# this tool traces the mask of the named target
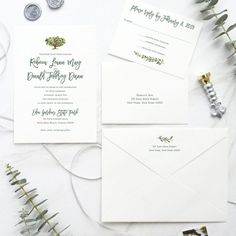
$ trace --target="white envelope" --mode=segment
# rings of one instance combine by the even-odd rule
[[[102,222],[213,222],[226,221],[227,211],[227,151],[228,147],[227,142],[227,130],[219,128],[215,129],[207,128],[200,129],[188,128],[108,128],[103,129],[102,170]]]
[[[105,62],[102,67],[102,122],[105,124],[188,124],[188,88],[187,79],[175,77],[134,63],[124,62]]]

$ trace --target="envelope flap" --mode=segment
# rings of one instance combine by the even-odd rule
[[[192,129],[178,128],[160,128],[162,129],[153,128],[149,129],[145,128],[131,128],[127,129],[123,128],[115,128],[111,129],[103,129],[103,136],[113,144],[118,147],[124,152],[128,153],[130,157],[136,159],[165,178],[185,167],[196,159],[201,158],[202,154],[215,147],[216,145],[220,145],[222,141],[227,137],[226,129],[219,128],[209,129],[198,129],[190,128]]]

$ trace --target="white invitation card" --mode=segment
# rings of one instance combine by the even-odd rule
[[[145,3],[141,1],[131,0],[127,0],[125,4],[119,25],[114,37],[114,39],[109,54],[144,65],[162,72],[164,77],[168,74],[177,77],[182,78],[184,77],[197,42],[201,27],[201,23],[197,21],[171,13],[156,6]]]
[[[225,221],[227,214],[227,181],[228,149],[227,130],[220,128],[147,128],[108,128],[103,129],[102,152],[102,221],[107,222],[208,222]]]
[[[15,88],[14,111],[14,139],[15,143],[91,143],[96,142],[97,138],[96,101],[97,77],[96,54],[96,36],[95,27],[91,26],[35,26],[29,27],[25,26],[17,27],[14,39],[15,61]]]
[[[188,88],[187,79],[182,79],[142,66],[135,63],[123,62],[108,62],[102,64],[102,122],[105,124],[188,124]]]

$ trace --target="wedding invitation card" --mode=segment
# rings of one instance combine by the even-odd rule
[[[134,63],[124,62],[108,62],[102,64],[102,122],[105,124],[184,124],[188,123],[188,88],[187,79],[181,79],[167,74],[163,75],[162,73]]]
[[[181,79],[184,77],[197,42],[201,27],[201,23],[197,21],[171,13],[160,8],[141,1],[131,0],[127,0],[124,7],[124,10],[109,53],[115,56],[138,63],[157,70],[163,72],[163,80],[168,74]]]
[[[227,130],[220,128],[132,128],[103,128],[102,153],[102,221],[107,222],[208,222],[225,221],[227,213],[227,165],[228,153]]]
[[[15,88],[14,111],[14,143],[91,143],[96,142],[97,138],[96,100],[97,78],[96,53],[96,38],[95,27],[91,26],[35,26],[31,27],[24,26],[16,28],[14,45],[15,55]]]

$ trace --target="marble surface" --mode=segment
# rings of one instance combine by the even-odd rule
[[[23,175],[27,177],[32,187],[37,187],[41,198],[49,198],[47,205],[51,213],[59,211],[58,221],[63,225],[71,224],[70,228],[65,235],[104,236],[129,235],[114,232],[103,228],[88,219],[83,213],[77,204],[71,189],[69,176],[41,145],[13,145],[13,122],[0,119],[0,215],[1,235],[8,236],[19,235],[18,228],[14,226],[18,220],[18,211],[21,207],[21,202],[16,199],[13,188],[9,186],[8,181],[4,173],[4,165],[8,162],[20,169]],[[204,22],[203,29],[188,72],[189,84],[189,126],[198,127],[229,127],[229,201],[236,202],[236,147],[235,143],[236,135],[236,79],[231,62],[227,62],[228,49],[224,47],[225,37],[213,42],[212,23]],[[98,62],[100,63],[105,60],[112,60],[107,54],[119,17],[124,0],[66,0],[63,8],[57,11],[50,11],[45,0],[37,0],[43,11],[41,18],[36,22],[27,22],[23,15],[23,8],[29,2],[25,0],[17,1],[6,1],[0,0],[0,19],[8,28],[14,41],[13,32],[15,25],[64,24],[97,24]],[[118,224],[114,223],[107,225],[121,231],[126,231],[132,236],[177,236],[181,229],[199,225],[190,223],[142,223]],[[86,181],[74,178],[75,189],[86,211],[95,219],[99,221],[100,211],[100,181]],[[226,115],[221,120],[209,117],[209,104],[203,90],[199,85],[196,76],[207,71],[211,71],[218,96],[228,108]],[[14,75],[13,64],[14,50],[12,46],[9,52],[7,68],[4,75],[0,77],[0,115],[13,118],[13,98],[14,94],[13,79]],[[84,176],[100,176],[100,149],[92,149],[82,155],[74,167],[74,171]],[[194,4],[192,0],[181,0],[177,1],[165,0],[145,0],[161,7],[186,16],[198,19],[200,6]],[[236,234],[236,205],[228,202],[228,221],[224,223],[205,223],[208,227],[210,236],[232,236]],[[51,144],[47,146],[68,169],[74,155],[81,149],[82,145],[62,145]],[[222,10],[226,8],[229,10],[229,23],[234,23],[236,11],[234,0],[220,1],[217,7]],[[101,113],[100,92],[98,92],[98,113],[99,119]],[[101,125],[99,125],[99,141],[101,138]],[[4,35],[0,32],[0,39],[4,42]],[[175,55],[177,59],[183,55]],[[231,34],[236,36],[236,31]]]

